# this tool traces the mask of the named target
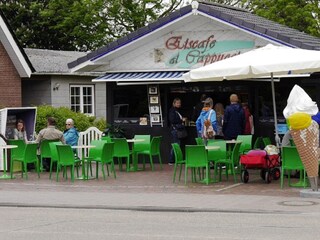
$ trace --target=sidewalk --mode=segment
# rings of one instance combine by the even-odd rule
[[[231,177],[223,182],[207,185],[189,182],[185,186],[183,175],[180,182],[172,183],[173,171],[173,166],[164,165],[164,169],[160,171],[160,166],[156,164],[154,173],[150,170],[135,172],[117,172],[117,180],[110,176],[104,182],[102,178],[85,181],[77,180],[72,183],[61,178],[59,183],[49,179],[49,173],[42,173],[39,180],[35,173],[31,173],[28,180],[21,179],[20,174],[16,174],[16,179],[1,181],[0,206],[52,207],[83,208],[124,209],[158,211],[200,211],[241,212],[257,212],[272,213],[277,212],[296,213],[320,211],[320,199],[300,198],[300,188],[292,188],[287,186],[287,178],[284,189],[280,189],[280,179],[267,184],[260,179],[258,170],[250,172],[250,183],[244,184],[240,182],[234,183]]]

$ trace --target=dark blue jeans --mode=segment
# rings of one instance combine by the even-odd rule
[[[177,131],[173,129],[171,130],[172,142],[173,143],[178,143],[180,145],[181,142],[177,135]],[[173,163],[175,162],[175,158],[174,153],[172,147],[171,149],[169,161],[169,163]]]

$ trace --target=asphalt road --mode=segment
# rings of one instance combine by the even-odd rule
[[[79,209],[20,207],[1,207],[0,230],[0,239],[30,239],[35,240],[66,239],[70,240],[95,239],[140,239],[252,239],[282,239],[301,239],[305,240],[312,239],[318,239],[320,232],[319,212],[309,213],[254,213],[193,212],[159,211],[139,211],[117,210],[95,209]]]
[[[303,198],[298,195],[301,189],[291,188],[286,184],[284,189],[280,188],[278,180],[268,184],[263,183],[259,175],[253,174],[249,184],[234,183],[233,179],[215,184],[205,185],[189,181],[186,186],[183,181],[172,182],[173,167],[165,165],[162,171],[156,165],[156,171],[117,172],[117,178],[110,177],[106,180],[77,181],[73,183],[69,180],[62,179],[57,183],[55,179],[49,180],[48,173],[42,173],[39,179],[35,173],[31,172],[28,180],[21,179],[20,174],[16,174],[16,179],[0,181],[0,240],[13,239],[35,240],[56,239],[78,240],[85,239],[182,239],[279,239],[301,240],[318,239],[320,231],[320,198]]]

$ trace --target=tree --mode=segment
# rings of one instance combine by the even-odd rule
[[[309,34],[315,36],[320,37],[319,14],[320,14],[319,1],[317,0],[243,0],[242,5],[254,13],[260,16],[298,30]]]
[[[60,50],[93,50],[104,45],[137,29],[144,26],[160,17],[164,16],[178,8],[183,1],[179,0],[164,1],[162,0],[43,0],[39,1],[19,0],[0,0],[0,8],[4,13],[22,46],[27,47]]]

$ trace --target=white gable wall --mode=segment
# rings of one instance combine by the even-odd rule
[[[184,17],[162,29],[139,39],[138,41],[128,44],[122,48],[100,58],[97,62],[105,64],[104,69],[107,71],[114,71],[165,70],[189,69],[199,67],[210,63],[224,57],[228,57],[234,54],[240,54],[258,47],[265,46],[272,41],[230,25],[207,16],[199,15],[189,15],[188,17]],[[211,46],[204,47],[205,41],[211,41]],[[187,40],[188,47],[182,47]],[[188,46],[192,40],[193,47]],[[202,40],[203,44],[198,45]]]

